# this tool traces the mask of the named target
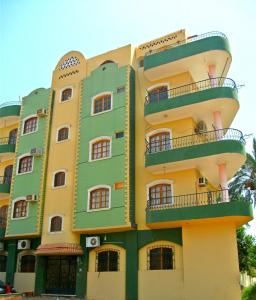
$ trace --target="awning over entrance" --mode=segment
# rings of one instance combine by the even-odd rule
[[[39,246],[35,252],[35,255],[42,255],[46,256],[55,255],[83,255],[83,251],[80,245],[79,244],[63,243],[56,243],[54,244],[44,244]]]

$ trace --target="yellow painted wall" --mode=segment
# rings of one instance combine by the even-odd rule
[[[87,299],[100,300],[125,300],[125,250],[122,248],[112,244],[106,244],[91,251],[90,250],[89,259],[89,266],[87,276]],[[106,249],[119,251],[119,272],[96,272],[96,255],[97,251],[106,250]]]
[[[189,225],[183,227],[183,252],[184,272],[185,300],[232,300],[240,300],[240,282],[237,250],[236,241],[236,233],[234,224],[228,223],[221,224],[217,223],[209,224],[205,224],[195,226]]]
[[[24,273],[16,272],[14,276],[14,283],[13,285],[17,292],[20,293],[28,292],[32,292],[34,291],[35,279],[35,273]]]
[[[14,124],[10,126],[0,128],[0,138],[10,137],[9,136],[9,132],[14,129],[17,128],[18,128],[18,123],[16,124]]]
[[[6,167],[10,165],[14,165],[14,161],[13,159],[9,159],[7,160],[1,161],[0,164],[0,176],[4,176],[4,171]]]

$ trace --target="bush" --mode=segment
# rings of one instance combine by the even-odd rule
[[[243,289],[242,294],[242,300],[255,300],[256,298],[256,284],[255,284],[251,286]]]

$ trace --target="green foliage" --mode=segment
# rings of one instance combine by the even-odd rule
[[[256,277],[256,240],[253,236],[246,234],[246,230],[245,227],[242,227],[237,230],[237,241],[238,249],[239,263],[239,267],[241,272],[245,272],[249,275],[255,277]]]
[[[242,294],[242,300],[255,300],[256,298],[256,284],[253,285],[247,288],[243,289]]]

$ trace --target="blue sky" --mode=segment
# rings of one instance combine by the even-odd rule
[[[50,87],[52,71],[60,58],[67,52],[71,50],[81,51],[86,57],[91,57],[112,49],[129,44],[136,45],[186,27],[190,35],[198,34],[217,30],[226,34],[230,42],[233,59],[228,76],[236,81],[240,85],[245,85],[239,91],[239,97],[241,108],[231,127],[239,129],[245,134],[256,134],[255,114],[256,110],[255,83],[256,82],[254,68],[256,67],[255,58],[256,40],[255,36],[256,22],[256,0],[214,0],[209,1],[197,0],[178,1],[166,0],[131,0],[127,1],[117,0],[43,0],[0,0],[0,103],[8,101],[17,101],[20,97],[25,96],[35,89],[41,87]],[[251,151],[251,139],[247,141],[247,151]]]

